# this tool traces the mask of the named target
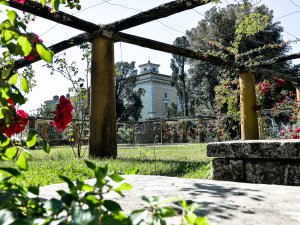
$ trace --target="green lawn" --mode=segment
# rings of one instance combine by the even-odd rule
[[[89,159],[86,152],[85,157],[82,159],[75,158],[71,148],[61,147],[52,147],[51,152],[47,154],[40,150],[31,150],[32,156],[28,163],[30,168],[29,171],[23,172],[25,179],[17,182],[25,186],[36,185],[44,185],[61,182],[57,175],[60,174],[68,177],[73,180],[80,178],[88,179],[93,177],[92,171],[85,166],[83,159],[88,159],[99,165],[103,165],[108,164],[110,169],[121,174],[128,174],[136,169],[138,174],[157,175],[196,178],[202,178],[206,179],[210,177],[211,171],[210,163],[212,159],[206,157],[206,144],[190,144],[190,145],[151,147],[123,148],[118,148],[118,155],[117,159]],[[11,162],[0,162],[5,166],[16,166]]]

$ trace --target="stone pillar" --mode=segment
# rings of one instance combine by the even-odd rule
[[[255,111],[256,105],[255,82],[255,74],[250,72],[246,73],[241,73],[239,78],[240,88],[240,101],[241,123],[241,139],[244,140],[256,140],[259,138],[258,127],[258,119],[256,109]]]
[[[93,157],[117,157],[116,126],[116,111],[115,88],[114,58],[114,41],[105,37],[94,38],[92,42],[92,56],[91,79],[91,87],[90,94],[91,92],[90,107],[90,127],[89,150],[89,155]]]

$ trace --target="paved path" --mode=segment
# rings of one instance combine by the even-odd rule
[[[146,195],[150,196],[177,197],[199,203],[202,205],[200,213],[207,216],[211,225],[219,224],[226,225],[266,225],[270,224],[279,225],[300,225],[300,187],[256,184],[241,183],[218,181],[194,179],[189,179],[158,176],[129,175],[124,176],[134,187],[133,191],[126,192],[124,198],[118,198],[120,203],[126,211],[139,208],[142,204],[139,196]],[[67,189],[66,184],[56,184],[47,186],[41,188],[41,197],[48,198],[59,196],[54,191],[61,189]],[[87,182],[93,183],[94,179]]]

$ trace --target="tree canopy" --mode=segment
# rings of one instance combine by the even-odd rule
[[[137,121],[141,116],[141,111],[143,107],[141,99],[141,95],[143,95],[145,91],[141,88],[136,90],[135,87],[137,76],[137,71],[135,67],[135,62],[118,62],[115,64],[116,70],[115,68],[116,74],[116,84],[115,88],[116,102],[116,110],[117,120],[121,121],[125,121],[132,120]]]

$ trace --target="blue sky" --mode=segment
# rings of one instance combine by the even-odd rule
[[[75,10],[65,10],[69,13],[76,13],[74,16],[99,24],[104,24],[116,21],[133,15],[139,12],[139,10],[144,11],[152,8],[161,4],[169,2],[171,0],[112,0],[108,1],[98,0],[81,0],[82,10],[78,12]],[[184,35],[185,31],[197,26],[197,22],[203,18],[203,13],[214,5],[210,4],[203,7],[198,7],[193,10],[186,11],[157,21],[155,21],[130,29],[123,31],[128,33],[168,43],[172,43],[176,37]],[[55,75],[51,76],[49,70],[41,66],[45,63],[40,62],[33,65],[36,72],[37,85],[29,95],[29,102],[22,107],[28,111],[35,109],[40,106],[43,101],[51,99],[53,95],[59,95],[66,94],[68,88],[72,85],[59,75]],[[283,34],[284,40],[293,40],[300,36],[300,31],[297,26],[300,20],[300,0],[256,0],[260,4],[264,4],[274,11],[274,19],[278,18],[285,30]],[[136,61],[136,65],[142,64],[150,60],[161,65],[160,70],[161,73],[170,74],[170,60],[172,56],[169,54],[144,48],[123,43],[115,43],[115,61]],[[47,46],[69,38],[83,32],[61,25],[57,25],[53,22],[45,20],[37,17],[35,22],[29,24],[29,30],[41,36]],[[76,61],[81,68],[83,67],[80,51],[75,47],[67,51],[68,58],[70,61]],[[292,52],[300,52],[299,42],[293,46]],[[234,3],[234,0],[228,0],[216,6],[220,7],[224,6],[228,3]],[[60,9],[65,11],[64,6]]]

